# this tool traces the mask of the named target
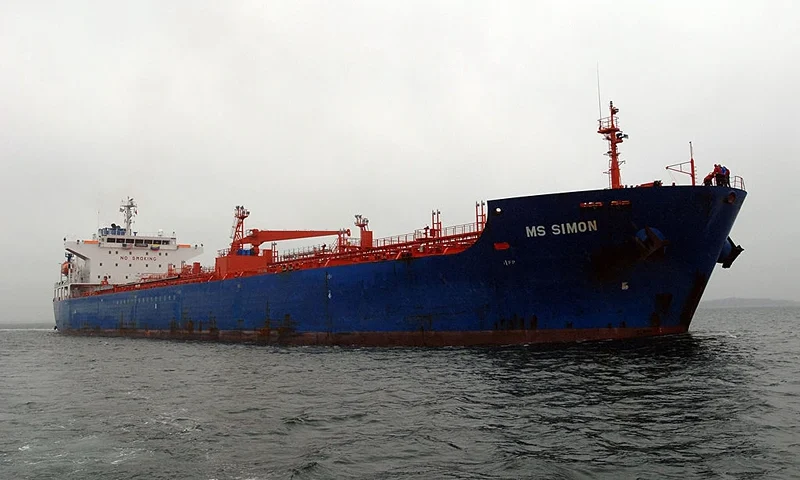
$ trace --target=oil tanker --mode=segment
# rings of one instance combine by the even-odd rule
[[[610,116],[600,119],[598,131],[608,143],[609,188],[477,201],[473,223],[443,227],[439,210],[432,212],[429,225],[405,235],[374,239],[367,217],[355,215],[354,229],[314,230],[272,230],[244,229],[250,211],[241,205],[235,208],[230,248],[220,251],[212,268],[191,260],[203,252],[203,245],[179,243],[175,235],[143,234],[132,229],[138,206],[131,197],[122,203],[123,224],[100,228],[90,239],[64,240],[66,257],[52,298],[57,331],[65,334],[165,338],[295,345],[424,346],[496,345],[617,339],[686,333],[714,267],[728,268],[743,250],[728,237],[746,196],[742,178],[717,175],[713,182],[696,185],[694,160],[666,167],[691,175],[691,185],[664,185],[658,181],[628,187],[621,183],[618,145],[628,138],[619,127],[617,107],[610,103]],[[329,237],[317,246],[279,252],[277,241]]]

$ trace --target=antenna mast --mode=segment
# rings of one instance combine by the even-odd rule
[[[245,236],[244,223],[245,219],[249,217],[250,212],[243,206],[236,206],[234,212],[234,225],[231,237],[233,241],[231,245],[240,245]]]
[[[605,154],[610,157],[608,174],[610,174],[610,188],[615,189],[622,188],[620,172],[620,168],[619,153],[616,146],[629,136],[621,131],[616,115],[620,110],[613,105],[613,100],[609,104],[610,116],[598,120],[599,124],[598,133],[604,136],[604,139],[609,142],[609,149]]]
[[[596,69],[597,77],[597,83],[598,105],[598,113],[599,117],[602,117],[602,110],[601,101],[600,86],[599,67],[599,63],[598,61]]]
[[[695,164],[693,156],[693,148],[691,140],[689,143],[690,151],[690,161],[669,165],[665,169],[689,175],[691,176],[692,187],[696,185],[696,173]],[[688,163],[690,167],[689,171],[684,170],[683,166]]]
[[[137,205],[131,197],[128,197],[127,201],[122,203],[119,211],[123,214],[123,219],[124,217],[126,235],[132,235],[132,230],[133,218],[138,212],[136,209]]]

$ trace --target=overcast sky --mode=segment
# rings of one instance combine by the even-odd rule
[[[99,223],[119,222],[118,202],[129,194],[139,202],[138,231],[176,230],[180,241],[205,244],[204,264],[212,264],[215,250],[227,246],[233,206],[243,204],[251,210],[250,228],[336,228],[351,226],[353,213],[368,215],[376,237],[403,233],[428,224],[430,208],[440,208],[445,225],[472,221],[474,200],[607,187],[605,144],[595,132],[598,114],[596,67],[599,62],[603,103],[611,99],[621,108],[620,121],[630,137],[623,145],[623,183],[634,184],[659,178],[667,182],[689,180],[666,172],[663,166],[686,160],[691,139],[701,175],[719,161],[746,179],[749,195],[731,236],[746,249],[730,271],[717,268],[704,298],[735,296],[799,299],[797,284],[800,270],[798,200],[800,145],[800,33],[800,3],[792,1],[550,2],[322,1],[138,1],[51,2],[5,0],[0,2],[0,193],[2,215],[0,242],[6,260],[0,275],[0,305],[5,320],[51,321],[52,283],[57,280],[65,235],[89,238]]]

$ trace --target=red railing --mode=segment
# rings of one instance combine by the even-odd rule
[[[88,296],[151,289],[158,287],[197,283],[269,273],[362,263],[414,258],[427,256],[455,254],[464,251],[475,243],[484,229],[486,220],[485,203],[476,203],[476,221],[472,223],[442,227],[438,210],[433,212],[431,226],[407,234],[375,239],[370,247],[364,247],[359,239],[352,239],[340,234],[335,243],[299,248],[278,253],[274,242],[269,250],[260,250],[259,257],[271,256],[260,267],[244,270],[229,270],[223,275],[214,268],[202,267],[197,263],[177,267],[169,266],[167,273],[143,275],[136,283],[118,285],[88,286],[89,290],[74,293],[73,296]],[[218,257],[230,256],[230,248],[218,250]]]
[[[446,227],[439,232],[429,229],[420,229],[416,230],[412,233],[376,239],[373,243],[373,248],[380,248],[417,242],[422,242],[445,239],[445,238],[473,233],[479,233],[482,229],[482,225],[474,223],[464,224]]]

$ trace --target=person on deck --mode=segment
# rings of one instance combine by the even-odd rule
[[[715,179],[715,184],[718,186],[723,186],[724,182],[724,177],[721,166],[722,165],[716,164],[714,166],[714,171],[713,171]]]
[[[724,186],[729,187],[730,187],[730,171],[727,167],[723,165],[721,167],[723,175]]]
[[[712,184],[712,180],[714,177],[714,173],[713,171],[704,177],[703,184],[705,186],[711,186]]]

